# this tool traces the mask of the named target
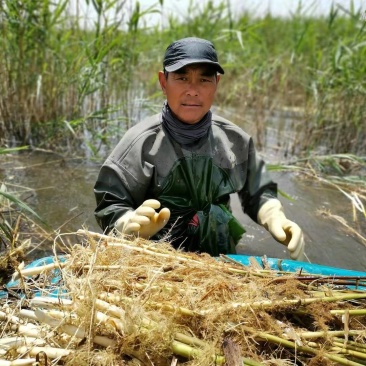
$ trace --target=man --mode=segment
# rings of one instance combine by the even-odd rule
[[[252,138],[236,125],[221,117],[214,115],[210,111],[221,76],[224,72],[218,61],[216,50],[211,42],[197,38],[185,38],[172,43],[166,50],[163,64],[164,70],[159,72],[159,81],[166,100],[160,113],[145,120],[128,130],[101,168],[94,190],[97,203],[95,214],[97,221],[104,231],[131,234],[149,239],[169,238],[174,247],[191,251],[206,252],[212,255],[235,253],[235,246],[245,231],[231,213],[229,205],[229,195],[237,191],[244,212],[268,230],[277,241],[286,245],[292,259],[301,259],[304,249],[303,235],[298,225],[286,218],[281,204],[277,197],[277,186],[269,177],[263,161],[257,157]]]

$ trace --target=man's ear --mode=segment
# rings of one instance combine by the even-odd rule
[[[164,95],[166,95],[166,82],[167,82],[165,74],[163,71],[159,71],[159,72],[158,76],[160,85]]]

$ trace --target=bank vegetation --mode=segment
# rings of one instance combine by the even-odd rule
[[[48,0],[5,0],[0,3],[0,47],[2,51],[0,62],[0,146],[26,146],[56,150],[66,153],[84,152],[87,158],[103,157],[128,128],[139,121],[142,116],[160,110],[162,98],[157,81],[157,72],[161,67],[164,50],[170,42],[181,37],[194,36],[210,39],[215,43],[221,63],[226,71],[221,83],[216,106],[219,111],[235,111],[228,116],[240,125],[245,119],[253,124],[252,132],[260,149],[266,144],[265,135],[266,128],[274,116],[286,130],[291,130],[291,138],[287,138],[286,154],[305,156],[315,152],[324,154],[351,153],[364,156],[366,148],[365,124],[366,62],[366,23],[362,9],[355,9],[350,1],[349,9],[335,4],[326,15],[316,17],[311,14],[313,9],[300,5],[297,11],[283,19],[268,13],[259,17],[250,12],[235,13],[225,0],[216,5],[211,1],[196,3],[191,1],[187,17],[176,13],[162,0],[148,8],[142,8],[138,1],[117,0],[81,1],[64,0],[53,3]],[[153,15],[157,21],[149,21]]]

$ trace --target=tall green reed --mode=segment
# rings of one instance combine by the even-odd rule
[[[53,5],[47,0],[20,0],[15,7],[12,0],[5,0],[0,6],[0,45],[5,52],[0,61],[0,143],[62,148],[69,150],[85,144],[91,155],[97,155],[103,145],[113,144],[112,137],[119,138],[141,115],[141,104],[149,105],[155,111],[159,111],[162,98],[157,81],[157,71],[161,69],[163,53],[170,42],[181,37],[196,36],[211,39],[215,44],[226,73],[220,83],[217,99],[218,107],[234,109],[241,118],[253,119],[258,146],[264,145],[266,127],[272,113],[297,113],[291,129],[295,133],[292,152],[303,155],[321,148],[323,152],[336,153],[341,152],[364,153],[366,140],[364,127],[365,105],[365,82],[366,22],[361,19],[361,9],[333,7],[327,15],[315,18],[301,6],[288,18],[275,17],[270,12],[259,18],[249,12],[235,13],[228,2],[190,2],[188,15],[183,17],[165,10],[163,0],[145,9],[137,2],[110,0],[76,0],[78,11],[71,12],[71,1],[65,0]],[[85,7],[95,14],[92,25],[84,26],[80,8]],[[159,25],[146,24],[146,15],[161,13]]]
[[[328,16],[316,17],[306,15],[301,7],[289,18],[274,17],[270,13],[261,19],[256,19],[246,14],[238,19],[234,26],[241,34],[242,42],[236,41],[236,49],[231,47],[230,56],[232,60],[233,70],[229,69],[236,81],[230,80],[230,89],[235,88],[233,92],[224,94],[231,98],[233,104],[241,105],[247,112],[254,111],[254,120],[257,125],[257,138],[261,144],[265,121],[271,113],[277,111],[287,112],[288,110],[298,112],[293,130],[299,132],[294,141],[294,152],[302,154],[321,149],[325,153],[346,152],[364,154],[366,150],[366,138],[364,124],[366,112],[364,103],[366,87],[365,73],[366,69],[365,57],[366,47],[366,22],[361,20],[361,10],[338,8],[332,8]]]
[[[2,122],[1,135],[9,134],[13,138],[22,142],[29,140],[31,135],[31,124],[35,118],[35,110],[40,113],[38,109],[42,109],[41,93],[40,92],[47,50],[44,46],[48,44],[51,24],[56,21],[57,12],[52,13],[47,1],[40,5],[38,1],[32,0],[20,2],[5,0],[0,4],[1,38],[0,42],[3,55],[0,66],[1,74],[1,85],[2,89],[0,103]]]
[[[139,31],[139,18],[143,14],[137,1],[133,10],[126,8],[127,1],[106,0],[80,1],[73,2],[66,0],[54,4],[47,0],[23,0],[16,2],[8,0],[1,3],[0,14],[1,39],[0,44],[3,51],[3,56],[0,61],[0,83],[2,91],[0,95],[0,139],[2,144],[15,145],[26,144],[32,146],[52,148],[56,147],[61,150],[80,146],[87,130],[87,139],[103,140],[110,116],[116,109],[125,108],[127,93],[132,87],[134,68],[138,55],[135,48]],[[71,12],[71,6],[76,4],[77,10],[84,6],[95,15],[92,20],[92,24],[84,25],[81,12]],[[119,121],[124,129],[129,127],[124,123],[129,120],[126,115],[126,120]]]

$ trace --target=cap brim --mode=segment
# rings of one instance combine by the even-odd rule
[[[191,59],[187,60],[181,60],[171,65],[167,66],[165,66],[165,70],[169,72],[174,72],[188,65],[200,63],[207,64],[211,65],[215,67],[217,72],[221,73],[219,74],[224,74],[224,70],[223,69],[218,62],[210,61],[206,59]]]

